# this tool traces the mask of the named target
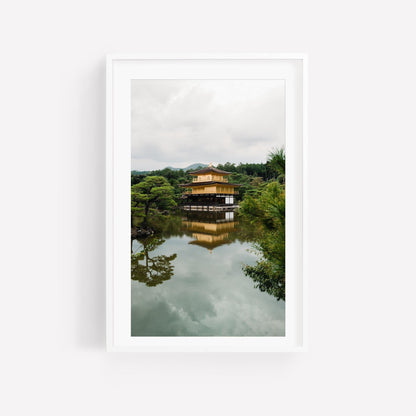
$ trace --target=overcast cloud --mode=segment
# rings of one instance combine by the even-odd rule
[[[283,80],[133,80],[131,86],[131,96],[132,170],[150,170],[162,168],[167,166],[184,167],[196,162],[213,163],[265,162],[268,153],[274,148],[285,146],[285,85]]]

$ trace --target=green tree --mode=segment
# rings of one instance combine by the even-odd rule
[[[240,214],[247,220],[259,228],[255,239],[254,247],[262,257],[254,266],[244,266],[244,273],[252,278],[258,288],[269,293],[278,299],[285,299],[285,154],[284,149],[270,152],[268,163],[273,172],[276,179],[264,184],[259,183],[255,191],[246,194],[240,205]]]
[[[282,147],[281,149],[276,149],[272,150],[269,154],[269,158],[266,165],[271,173],[272,173],[273,177],[279,181],[279,183],[285,183],[285,151]]]
[[[192,177],[190,176],[188,172],[181,170],[176,171],[169,168],[167,168],[160,170],[156,170],[149,172],[145,173],[137,171],[132,171],[131,178],[131,186],[140,183],[148,177],[153,176],[157,176],[166,178],[171,186],[174,188],[174,198],[176,203],[179,203],[182,195],[183,189],[178,185],[192,181]]]
[[[174,189],[169,183],[167,179],[161,176],[146,176],[140,183],[136,184],[131,187],[131,205],[132,217],[136,215],[141,216],[144,214],[144,221],[146,224],[150,208],[155,208],[159,210],[167,210],[177,205],[174,199]]]
[[[258,196],[247,195],[241,205],[241,214],[259,227],[255,242],[254,247],[259,253],[261,257],[254,266],[244,266],[244,272],[256,282],[256,286],[261,290],[269,293],[278,299],[285,299],[285,193],[284,186],[275,181],[266,185],[262,190]]]
[[[146,176],[145,174],[141,174],[133,173],[132,171],[131,176],[131,186],[132,186],[141,182]]]

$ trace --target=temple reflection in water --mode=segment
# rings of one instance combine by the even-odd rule
[[[184,211],[182,219],[182,226],[184,231],[192,232],[192,236],[194,240],[190,241],[189,244],[196,245],[207,249],[211,252],[214,249],[222,245],[231,243],[230,233],[236,230],[238,225],[238,222],[234,220],[234,211],[224,211],[220,212],[216,211]]]

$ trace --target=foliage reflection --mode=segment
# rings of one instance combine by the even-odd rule
[[[155,250],[155,249],[166,241],[161,238],[156,236],[152,236],[139,240],[143,247],[143,249],[139,252],[131,255],[131,279],[144,283],[148,286],[156,286],[168,280],[173,276],[174,271],[174,267],[171,262],[177,257],[177,254],[173,254],[169,256],[163,255],[150,257],[149,253]]]

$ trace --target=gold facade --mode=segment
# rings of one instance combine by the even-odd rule
[[[207,185],[205,186],[194,186],[192,187],[192,191],[188,191],[185,193],[192,194],[238,194],[238,192],[233,186],[215,185]]]
[[[195,179],[194,177],[193,182],[204,182],[213,181],[224,182],[228,182],[228,178],[225,178],[227,177],[220,175],[210,174],[208,175],[198,175]]]
[[[241,185],[228,182],[228,177],[231,173],[214,168],[210,166],[191,173],[189,174],[194,177],[192,182],[179,185],[184,189],[182,199],[182,205],[185,210],[194,210],[199,209],[204,210],[215,210],[230,209],[237,206],[237,200],[236,196],[239,194],[238,189]]]

